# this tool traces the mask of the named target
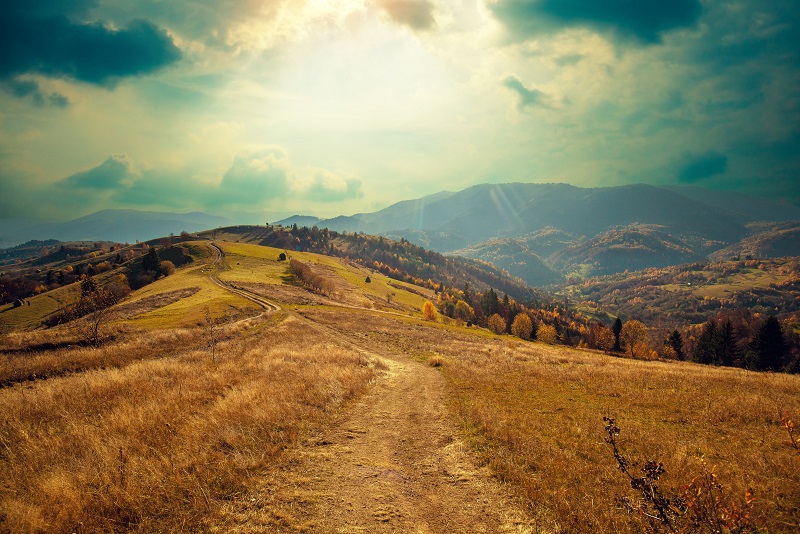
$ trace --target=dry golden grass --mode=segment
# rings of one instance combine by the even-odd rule
[[[614,415],[622,429],[622,451],[629,459],[662,461],[668,473],[661,484],[675,493],[701,471],[700,458],[715,468],[725,489],[726,501],[742,502],[747,488],[755,490],[757,517],[773,532],[792,532],[800,521],[800,473],[780,421],[781,407],[800,406],[800,377],[777,374],[760,374],[688,364],[633,361],[533,344],[523,344],[498,353],[470,352],[443,367],[454,392],[453,405],[479,453],[501,479],[509,482],[528,501],[539,522],[566,532],[638,532],[641,528],[638,518],[617,510],[614,497],[629,494],[629,483],[617,469],[603,435],[602,415]]]
[[[479,457],[527,503],[541,530],[557,532],[641,532],[640,522],[620,509],[615,497],[629,493],[630,485],[619,471],[605,439],[603,415],[613,415],[622,429],[621,446],[625,455],[642,463],[650,458],[662,461],[667,471],[662,486],[677,491],[701,470],[700,457],[716,470],[728,501],[742,502],[747,488],[755,489],[757,517],[773,532],[794,532],[800,522],[800,465],[781,418],[785,412],[800,410],[800,376],[758,373],[677,362],[638,361],[520,340],[509,336],[486,336],[480,331],[390,317],[351,313],[345,317],[334,310],[306,309],[303,315],[382,350],[415,356],[442,370],[448,380],[450,405]]]
[[[0,390],[0,409],[5,423],[0,427],[0,530],[54,532],[130,530],[148,531],[199,530],[222,502],[247,490],[252,478],[272,468],[276,455],[305,436],[343,402],[362,391],[374,376],[374,368],[359,354],[336,345],[298,319],[290,318],[270,327],[268,318],[241,321],[223,333],[227,339],[219,342],[217,366],[211,366],[208,350],[184,350],[182,340],[176,340],[168,357],[139,361],[121,368],[92,370],[84,373]]]

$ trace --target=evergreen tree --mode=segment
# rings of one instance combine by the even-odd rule
[[[788,352],[788,346],[781,327],[780,323],[774,315],[770,315],[766,320],[759,328],[757,333],[751,344],[751,348],[754,353],[755,359],[755,368],[759,370],[773,371],[777,371],[781,370],[784,358]]]
[[[621,351],[620,336],[623,326],[621,319],[617,317],[614,322],[612,326],[612,331],[614,335],[614,345],[612,350],[617,351]]]
[[[740,358],[739,347],[738,349],[736,334],[732,323],[729,318],[723,324],[718,333],[718,342],[717,344],[721,365],[728,366],[735,366]]]
[[[702,332],[694,348],[693,359],[696,363],[719,365],[721,364],[721,358],[719,358],[718,344],[718,335],[716,322],[713,319],[703,326]]]
[[[500,301],[495,291],[491,288],[482,296],[480,304],[483,311],[486,316],[490,317],[495,314],[499,314],[500,308]]]
[[[667,343],[673,350],[676,356],[679,360],[684,360],[685,356],[683,352],[683,342],[681,334],[678,330],[674,330],[668,338]]]
[[[148,252],[143,259],[142,264],[142,269],[145,271],[159,272],[160,261],[157,253],[154,247],[151,247]]]

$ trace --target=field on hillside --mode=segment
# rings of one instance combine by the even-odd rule
[[[614,416],[622,430],[620,442],[625,455],[641,467],[650,458],[664,463],[666,472],[661,485],[675,495],[702,471],[703,462],[717,473],[724,490],[724,504],[743,503],[748,488],[755,493],[753,521],[767,526],[771,532],[791,532],[800,521],[800,456],[791,446],[781,419],[787,413],[800,418],[800,376],[762,373],[677,362],[644,362],[573,349],[521,341],[507,336],[480,337],[467,330],[375,318],[344,317],[331,310],[310,310],[303,315],[383,348],[425,361],[439,369],[447,378],[450,407],[481,461],[525,500],[537,526],[546,531],[581,532],[639,532],[642,527],[636,515],[623,512],[617,496],[631,495],[630,484],[617,468],[609,445],[604,442],[604,416]]]
[[[432,292],[399,283],[343,260],[307,253],[291,254],[336,284],[332,296],[309,292],[276,257],[282,250],[223,241],[224,258],[193,264],[130,294],[104,328],[104,343],[97,349],[79,345],[69,325],[43,331],[8,334],[0,338],[0,531],[222,531],[260,528],[265,531],[319,531],[331,518],[324,505],[347,506],[336,477],[377,490],[347,512],[351,527],[380,532],[404,530],[467,531],[462,503],[438,498],[435,491],[481,496],[482,504],[521,529],[542,532],[641,532],[640,517],[624,512],[617,497],[633,495],[605,440],[603,416],[616,417],[623,454],[639,467],[647,458],[663,462],[666,472],[658,485],[674,495],[706,466],[715,471],[724,493],[723,505],[744,502],[746,489],[753,489],[752,521],[774,532],[792,532],[800,522],[800,460],[780,419],[787,412],[800,419],[800,376],[707,367],[683,362],[638,361],[489,334],[487,330],[421,320],[419,309]],[[400,414],[409,426],[434,418],[455,428],[453,435],[394,435],[381,414],[362,409],[358,428],[338,428],[360,399],[390,394],[399,382],[404,398],[435,398],[438,406],[422,403]],[[364,434],[377,440],[362,448],[348,473],[336,473],[328,446],[348,456]],[[457,452],[458,463],[414,471],[416,460]],[[319,461],[330,479],[323,485],[294,467]],[[268,299],[272,308],[214,283],[212,277]],[[499,486],[489,490],[483,472]]]

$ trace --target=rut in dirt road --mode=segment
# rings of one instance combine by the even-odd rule
[[[445,405],[443,377],[435,369],[407,358],[397,356],[380,358],[389,369],[372,390],[346,412],[328,433],[309,445],[288,453],[282,474],[263,482],[262,490],[249,496],[246,502],[233,503],[226,511],[223,529],[244,532],[263,531],[358,532],[522,532],[531,530],[526,516],[485,468],[477,469],[467,448],[458,438],[456,426]]]

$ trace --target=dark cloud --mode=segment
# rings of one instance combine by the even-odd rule
[[[502,85],[509,89],[516,94],[518,101],[518,109],[521,111],[528,107],[540,107],[549,108],[547,101],[547,95],[538,89],[526,87],[519,79],[512,75],[508,75],[502,82]]]
[[[434,6],[429,0],[379,0],[379,4],[390,16],[394,21],[400,24],[405,25],[415,30],[429,30],[433,28],[435,24],[435,20],[433,16]]]
[[[728,157],[718,152],[710,151],[703,154],[697,155],[686,155],[679,169],[677,176],[678,181],[682,183],[694,183],[710,177],[725,173],[728,166]]]
[[[132,167],[132,163],[127,155],[121,154],[111,156],[101,164],[89,170],[74,174],[60,181],[57,185],[62,188],[69,189],[96,189],[100,190],[115,189],[119,188],[125,180],[133,177]]]
[[[694,25],[702,12],[700,0],[647,1],[643,0],[499,0],[488,5],[496,18],[518,37],[527,38],[543,34],[552,33],[571,27],[582,27],[603,33],[608,33],[620,38],[629,39],[648,44],[660,43],[663,34],[671,30]]]
[[[44,6],[12,0],[11,5],[0,20],[0,79],[12,79],[22,74],[36,73],[54,77],[73,79],[98,85],[111,86],[123,78],[148,74],[177,61],[182,55],[167,33],[145,20],[133,20],[127,28],[119,29],[98,22],[86,23],[76,22],[64,15],[65,11],[48,11],[47,7],[55,2],[45,2]],[[75,1],[65,3],[74,13],[80,13],[91,7],[92,3]]]
[[[47,105],[60,108],[66,108],[70,104],[69,99],[65,96],[54,92],[47,95],[40,90],[39,84],[30,80],[13,79],[5,81],[2,85],[13,95],[19,98],[29,98],[38,106],[43,106]]]

